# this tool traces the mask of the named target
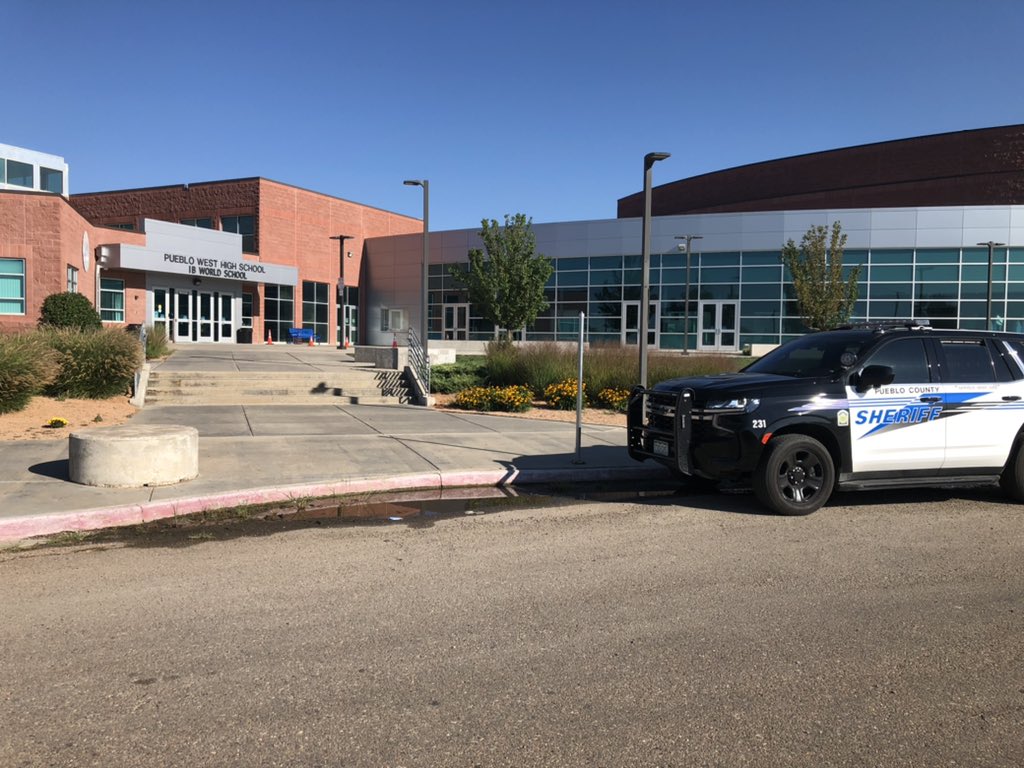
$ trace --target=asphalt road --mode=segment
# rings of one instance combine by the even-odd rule
[[[212,531],[0,554],[0,766],[1020,766],[1024,758],[1024,510],[989,490],[951,494],[919,492],[888,495],[886,505],[865,494],[843,496],[813,517],[791,519],[751,514],[751,499],[724,496],[585,503],[407,524],[321,527],[245,536]]]

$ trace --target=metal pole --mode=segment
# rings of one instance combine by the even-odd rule
[[[652,174],[651,170],[654,163],[670,157],[670,153],[648,153],[644,158],[644,208],[642,226],[642,285],[640,315],[639,372],[640,386],[647,388],[647,359],[650,285],[650,243],[651,211],[651,184]]]
[[[691,243],[693,240],[702,239],[702,236],[690,235],[683,235],[681,236],[676,236],[676,239],[685,239],[685,252],[686,256],[685,277],[684,314],[684,343],[683,354],[686,355],[689,351],[689,314],[691,249]],[[681,243],[678,248],[683,249],[684,247]]]
[[[406,180],[402,183],[408,186],[420,186],[423,190],[423,245],[421,285],[421,341],[425,360],[429,360],[428,351],[428,278],[429,250],[429,180],[423,179],[421,180]]]
[[[988,250],[988,265],[987,288],[986,311],[986,330],[992,330],[992,293],[993,287],[992,283],[993,259],[993,252],[995,247],[1003,246],[1005,244],[992,241],[978,243],[979,246],[987,246]]]
[[[584,464],[581,455],[581,442],[583,399],[583,370],[584,348],[584,328],[585,314],[582,310],[579,314],[577,381],[576,428],[575,458],[572,464]]]
[[[346,306],[345,263],[346,258],[345,253],[345,241],[348,239],[353,239],[353,236],[345,235],[330,236],[330,239],[339,240],[339,292],[338,290],[340,336],[338,348],[343,349],[347,348],[348,331],[347,327]]]

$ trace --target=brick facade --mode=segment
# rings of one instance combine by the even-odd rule
[[[1024,205],[1024,125],[1018,125],[957,132],[871,144],[752,164],[664,184],[652,189],[652,214],[656,216],[708,213],[961,205]],[[618,218],[643,216],[643,193],[639,192],[618,200]]]
[[[245,258],[298,268],[300,284],[296,287],[294,325],[302,326],[302,281],[325,283],[330,286],[330,334],[333,339],[337,329],[337,285],[340,269],[339,243],[330,237],[342,234],[352,236],[344,244],[344,251],[353,255],[345,263],[345,284],[358,287],[366,238],[422,231],[422,220],[397,214],[262,178],[248,178],[185,185],[73,195],[70,203],[89,221],[111,225],[131,222],[136,228],[144,217],[173,222],[195,218],[214,218],[214,228],[219,228],[222,216],[253,215],[256,219],[256,254],[248,254]],[[256,285],[255,290],[253,333],[255,339],[264,339],[262,320],[263,286]]]
[[[67,266],[79,269],[79,292],[96,304],[96,250],[98,246],[120,243],[143,244],[145,239],[141,234],[114,230],[92,224],[71,207],[66,199],[54,194],[11,191],[0,191],[0,258],[25,259],[25,315],[0,315],[0,331],[26,330],[37,326],[43,301],[48,295],[67,291]],[[121,274],[104,270],[102,276],[125,279],[125,323],[143,323],[145,319],[145,286],[131,273]],[[87,272],[83,260],[83,236],[87,236],[91,263]]]

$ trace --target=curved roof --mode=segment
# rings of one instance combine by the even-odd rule
[[[652,189],[652,216],[710,212],[737,212],[847,208],[1024,204],[1024,124],[939,134],[856,146],[773,160],[714,172],[661,185]],[[644,209],[642,191],[618,200],[618,218],[641,217]]]

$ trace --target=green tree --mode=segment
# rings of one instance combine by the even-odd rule
[[[470,302],[480,314],[505,332],[505,340],[511,340],[513,331],[529,326],[548,305],[544,295],[544,287],[553,271],[552,263],[542,255],[535,253],[535,238],[531,226],[533,220],[518,212],[514,217],[506,214],[504,227],[495,220],[482,219],[482,229],[479,234],[484,244],[484,250],[472,249],[469,254],[469,271],[452,264],[450,272],[456,281],[467,288]]]
[[[858,296],[858,279],[861,267],[853,268],[845,279],[843,275],[843,257],[847,236],[843,233],[839,221],[833,223],[831,230],[820,225],[810,227],[804,235],[798,248],[792,239],[788,240],[782,251],[782,261],[792,275],[794,289],[804,325],[813,330],[825,330],[848,323]]]

